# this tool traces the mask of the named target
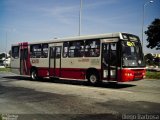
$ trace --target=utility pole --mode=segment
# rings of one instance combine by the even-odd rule
[[[145,6],[150,3],[151,3],[155,2],[151,0],[147,2],[143,5],[143,9],[142,22],[142,50],[145,50],[143,49],[144,39],[143,41],[144,37],[143,39],[144,26],[145,13]]]
[[[80,4],[79,15],[79,37],[81,34],[81,23],[82,11],[82,0],[80,0]]]
[[[7,66],[6,62],[7,64],[7,62],[6,58],[7,60],[7,38],[8,40],[7,35],[7,31],[6,33],[6,40],[5,53],[5,69]]]

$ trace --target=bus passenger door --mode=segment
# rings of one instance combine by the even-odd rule
[[[104,80],[115,81],[117,78],[117,58],[118,60],[117,53],[117,43],[103,43],[102,46],[102,54],[103,52],[102,57],[102,72],[103,70],[102,74],[104,75],[102,75]]]
[[[30,62],[28,54],[28,44],[22,43],[20,46],[20,74],[23,75],[29,75],[30,73],[30,68],[29,70],[30,66]]]
[[[54,47],[50,47],[50,51],[49,66],[49,73],[51,77],[60,77],[61,75],[61,46],[52,46]]]
[[[16,46],[12,46],[12,50],[11,61],[11,71],[14,73],[24,75],[29,75],[30,71],[29,73],[30,63],[28,52],[28,43],[24,42],[25,43],[21,43]]]
[[[20,74],[20,49],[19,51],[20,47],[19,45],[15,45],[17,46],[12,46],[11,57],[11,72],[15,73],[16,74]]]

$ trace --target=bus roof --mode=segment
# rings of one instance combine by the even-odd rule
[[[117,32],[118,33],[113,33],[99,34],[89,35],[77,36],[71,37],[61,38],[57,38],[49,40],[45,41],[47,40],[43,40],[36,42],[30,42],[27,44],[32,44],[47,43],[62,42],[67,41],[82,40],[92,39],[101,38],[108,38],[106,37],[110,38],[114,38],[118,37],[116,38],[121,37],[122,32]],[[130,34],[128,33],[127,33],[123,32],[125,34]],[[19,45],[17,44],[13,44],[13,46],[15,45]]]

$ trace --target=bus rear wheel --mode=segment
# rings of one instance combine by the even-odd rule
[[[31,72],[31,76],[32,80],[37,80],[38,79],[37,72],[34,68]]]

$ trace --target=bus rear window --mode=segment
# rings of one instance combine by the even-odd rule
[[[12,57],[16,59],[19,58],[19,46],[13,46],[12,49]]]

